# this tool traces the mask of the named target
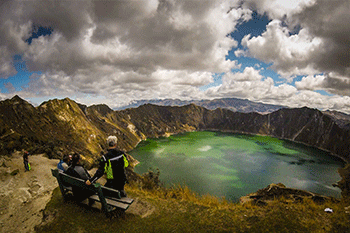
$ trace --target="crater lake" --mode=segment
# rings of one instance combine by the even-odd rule
[[[341,179],[337,170],[345,165],[343,161],[327,152],[300,144],[271,137],[265,136],[248,135],[205,131],[200,131],[171,136],[166,138],[148,139],[142,142],[133,150],[129,153],[140,162],[135,168],[135,172],[142,174],[150,170],[160,170],[160,179],[166,187],[179,185],[186,186],[201,195],[208,194],[220,197],[224,197],[228,200],[236,202],[240,197],[264,188],[272,183],[282,183],[288,187],[305,190],[324,195],[336,197],[340,197],[340,189],[331,185]]]

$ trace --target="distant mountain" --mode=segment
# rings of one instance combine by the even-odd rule
[[[345,128],[350,129],[350,115],[343,113],[335,111],[331,111],[327,110],[328,111],[324,111],[323,113],[333,118],[336,123],[343,128]]]
[[[147,104],[152,104],[162,106],[183,106],[187,105],[192,104],[206,108],[210,110],[214,110],[218,108],[227,109],[236,112],[241,112],[245,113],[252,112],[256,112],[264,114],[273,112],[282,108],[286,108],[285,106],[277,105],[265,104],[257,102],[250,101],[245,99],[231,98],[220,98],[222,99],[204,100],[193,100],[187,101],[176,99],[166,99],[162,100],[158,99],[148,100],[141,100],[135,101],[128,105],[117,108],[116,110],[122,110],[130,108],[136,108],[142,105]]]

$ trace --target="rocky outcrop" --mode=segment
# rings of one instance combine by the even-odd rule
[[[338,171],[341,177],[341,180],[332,185],[339,188],[342,190],[341,194],[344,198],[344,196],[350,197],[350,165],[349,163],[343,168],[339,168]]]
[[[337,199],[330,197],[302,190],[297,189],[289,188],[279,182],[278,184],[270,184],[265,188],[261,189],[254,193],[249,194],[240,198],[240,203],[245,204],[250,203],[258,205],[266,205],[270,202],[283,198],[284,202],[300,202],[307,199],[311,200],[317,203],[323,203],[327,201],[332,201],[336,202]]]

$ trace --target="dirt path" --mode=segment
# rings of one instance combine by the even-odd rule
[[[57,183],[54,177],[52,177],[50,169],[56,167],[58,160],[51,160],[41,155],[34,155],[29,157],[29,161],[33,170],[25,172],[21,153],[15,153],[12,158],[2,157],[0,159],[0,232],[34,232],[34,226],[38,224],[42,221],[43,211],[46,205],[51,198],[53,189],[57,187]]]
[[[22,155],[20,152],[13,154],[12,158],[6,157],[0,157],[0,233],[34,232],[34,227],[42,222],[43,216],[43,212],[47,204],[51,199],[53,190],[58,187],[57,180],[51,175],[51,168],[56,168],[57,164],[60,161],[56,159],[51,160],[41,155],[35,155],[29,156],[29,161],[32,167],[31,171],[25,172]],[[148,203],[136,197],[134,202],[127,211],[129,213],[145,217],[151,214],[155,208]],[[105,182],[104,178],[100,178],[99,183],[104,184]],[[88,172],[93,175],[96,168]]]

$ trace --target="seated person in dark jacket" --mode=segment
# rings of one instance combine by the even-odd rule
[[[75,153],[72,157],[72,165],[64,172],[68,175],[78,178],[82,179],[85,181],[91,178],[90,174],[88,172],[81,164],[81,159],[79,154]],[[72,189],[75,200],[80,202],[81,201],[94,194],[94,192],[84,189],[72,186],[74,187]]]

